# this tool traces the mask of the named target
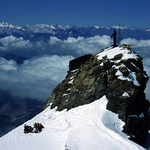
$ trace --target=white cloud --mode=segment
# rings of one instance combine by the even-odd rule
[[[85,41],[85,38],[83,37],[73,38],[75,37],[68,37],[67,40],[63,40],[63,41],[65,44],[69,44],[72,43],[70,44],[80,42],[82,41]]]
[[[52,46],[59,47],[59,49],[62,49],[60,50],[71,52],[71,51],[77,54],[78,55],[83,55],[89,53],[95,54],[96,53],[101,50],[101,49],[106,47],[110,45],[111,45],[111,38],[109,36],[103,35],[105,36],[97,36],[85,38],[83,37],[73,38],[75,37],[69,37],[65,40],[61,40],[56,37],[50,37],[49,45],[50,44]]]
[[[20,48],[31,48],[32,46],[29,41],[30,40],[25,40],[22,39],[18,40],[14,42],[13,41],[10,45],[10,47],[17,48],[17,49]]]
[[[37,25],[29,26],[28,25],[29,30],[33,32],[34,33],[47,33],[55,35],[55,30],[54,32],[55,27],[53,25],[43,24],[35,24]]]
[[[40,39],[39,41],[35,40],[36,41],[32,40],[33,41],[23,39],[22,37],[18,38],[14,36],[11,35],[0,39],[0,51],[6,52],[11,51],[15,52],[16,51],[20,53],[18,54],[31,55],[44,54],[48,54],[55,55],[53,54],[60,55],[72,55],[76,57],[86,54],[91,53],[91,54],[95,54],[104,48],[112,45],[112,40],[109,36],[105,35],[101,36],[97,35],[98,36],[89,37],[85,38],[80,36],[76,38],[72,37],[68,37],[66,40],[62,40],[57,37],[53,36],[50,37],[48,41]],[[129,38],[121,40],[123,41],[120,42],[126,44],[131,44],[133,49],[134,50],[138,52],[142,57],[150,56],[150,39],[148,40],[138,40],[130,38]],[[55,27],[47,25],[46,25],[36,25],[30,30],[35,30],[37,33],[36,28],[38,30],[42,29],[51,30]],[[45,28],[42,27],[45,26]]]
[[[21,49],[28,49],[32,48],[32,45],[29,40],[24,40],[22,37],[18,38],[11,35],[0,39],[0,43],[4,46],[0,46],[0,50],[1,49],[4,51],[11,51]]]
[[[49,42],[50,45],[55,45],[61,43],[62,43],[62,41],[56,37],[52,36],[51,35]]]
[[[132,45],[132,48],[147,47],[150,47],[150,40],[138,40],[130,38],[126,38],[128,39],[124,39],[120,42],[123,44],[128,44]]]
[[[12,94],[17,95],[23,97],[29,97],[43,100],[45,101],[50,95],[51,90],[59,83],[63,80],[67,73],[70,57],[71,56],[60,56],[54,55],[52,56],[48,55],[44,55],[42,56],[33,58],[25,61],[24,64],[20,65],[16,64],[15,62],[11,60],[9,61],[2,58],[0,60],[0,89],[6,90],[10,90]]]
[[[0,58],[0,70],[6,71],[10,71],[17,70],[17,63],[12,60],[8,61],[5,59],[1,57]]]
[[[8,36],[0,39],[0,42],[5,46],[7,46],[11,43],[18,40],[17,38],[11,35],[12,36]],[[23,38],[18,38],[21,39]]]
[[[58,54],[53,56],[47,55],[43,55],[40,57],[36,57],[29,60],[25,61],[25,63],[19,66],[13,61],[8,61],[4,59],[0,58],[0,81],[1,83],[0,88],[4,87],[7,89],[14,89],[14,94],[18,90],[23,95],[29,95],[35,97],[37,92],[43,91],[45,95],[49,94],[50,96],[50,91],[64,78],[68,70],[67,65],[68,67],[69,56],[56,56],[59,55],[71,55],[77,57],[88,53],[95,54],[105,47],[112,45],[112,39],[108,36],[104,35],[102,36],[95,36],[86,38],[82,37],[74,38],[69,36],[66,40],[62,40],[54,36],[51,36],[48,42],[42,41],[38,41],[32,42],[28,40],[24,40],[23,38],[17,38],[13,36],[9,36],[4,38],[1,38],[0,41],[4,46],[3,48],[8,51],[17,49],[21,49],[21,52],[26,51],[34,53],[34,51],[41,54]],[[127,44],[131,44],[132,50],[136,51],[139,55],[143,57],[143,61],[146,71],[150,77],[150,60],[149,62],[150,54],[150,40],[139,40],[128,38],[122,40],[121,43]],[[147,88],[147,96],[150,89],[149,82]],[[38,96],[41,98],[45,96],[39,94]],[[150,93],[148,98],[150,101]],[[20,89],[23,87],[24,91]],[[33,89],[32,93],[30,89]],[[1,47],[0,48],[2,51]]]

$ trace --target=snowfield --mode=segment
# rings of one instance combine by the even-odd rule
[[[102,98],[93,102],[93,103],[74,108],[68,111],[66,110],[58,112],[56,109],[50,109],[49,107],[45,110],[32,119],[25,123],[25,124],[33,126],[34,122],[41,122],[45,127],[41,133],[33,133],[25,134],[23,133],[24,125],[22,125],[0,138],[0,150],[145,150],[141,146],[127,139],[127,136],[121,132],[124,123],[119,119],[117,115],[106,109],[107,102],[108,102],[107,98],[104,95]]]

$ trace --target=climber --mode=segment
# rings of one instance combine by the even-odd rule
[[[111,46],[116,47],[117,46],[116,41],[116,36],[117,34],[115,29],[114,32],[111,36],[111,39],[113,36],[113,45]]]
[[[42,131],[42,127],[43,128],[45,127],[40,123],[35,123],[34,126],[34,133],[38,133]]]
[[[36,123],[35,122],[34,127],[29,126],[25,124],[24,127],[24,132],[25,134],[30,132],[31,133],[38,133],[42,131],[43,130],[41,129],[45,127],[40,123]]]
[[[37,126],[37,122],[36,124],[35,122],[33,130],[34,133],[38,133],[39,131]]]
[[[25,124],[24,127],[24,132],[25,134],[30,132],[33,133],[33,128],[32,127]]]
[[[24,128],[24,132],[25,134],[28,133],[28,127],[25,123]]]
[[[44,127],[41,123],[37,123],[37,127],[39,132],[43,131],[42,130],[43,127],[44,129]]]

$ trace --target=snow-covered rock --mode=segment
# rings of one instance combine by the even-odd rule
[[[18,26],[15,26],[11,24],[3,22],[1,23],[0,24],[0,28],[5,28],[16,29],[20,30],[20,29],[24,30],[22,27],[17,25]]]
[[[108,99],[107,109],[115,113],[126,123],[123,131],[129,135],[132,140],[142,145],[144,145],[148,135],[148,128],[149,126],[148,121],[149,115],[148,117],[149,101],[145,100],[145,95],[144,91],[149,78],[143,68],[142,59],[138,54],[132,51],[129,45],[122,45],[117,47],[111,47],[104,49],[99,53],[93,56],[87,58],[84,64],[81,63],[77,60],[85,59],[84,56],[71,61],[70,66],[71,70],[68,73],[65,79],[59,84],[56,87],[52,92],[47,104],[48,107],[50,102],[51,104],[52,102],[51,109],[57,106],[57,110],[70,109],[81,105],[88,104],[100,98],[105,95]],[[74,68],[77,70],[72,70],[73,66],[78,66],[78,68]],[[140,114],[144,114],[144,117],[140,117]],[[129,117],[131,116],[139,116],[137,117]],[[75,64],[80,64],[79,66]]]

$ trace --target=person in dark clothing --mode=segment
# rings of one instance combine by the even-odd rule
[[[43,129],[44,127],[41,123],[37,123],[37,127],[40,133],[42,131],[42,127]]]
[[[111,36],[111,39],[113,36],[113,46],[116,47],[117,46],[116,41],[116,39],[117,33],[115,29],[114,32]]]
[[[24,127],[24,133],[26,134],[30,132],[31,133],[38,133],[42,131],[43,130],[41,129],[45,127],[40,123],[35,123],[33,129],[32,127],[25,124]]]
[[[34,126],[34,133],[38,133],[42,131],[42,127],[43,128],[45,127],[40,123],[35,123]]]
[[[38,133],[39,131],[37,125],[37,123],[35,123],[34,126],[34,133]]]
[[[30,132],[33,133],[33,128],[32,127],[25,124],[24,127],[24,132],[25,134]]]
[[[24,128],[24,133],[27,133],[28,131],[28,127],[25,123]]]

